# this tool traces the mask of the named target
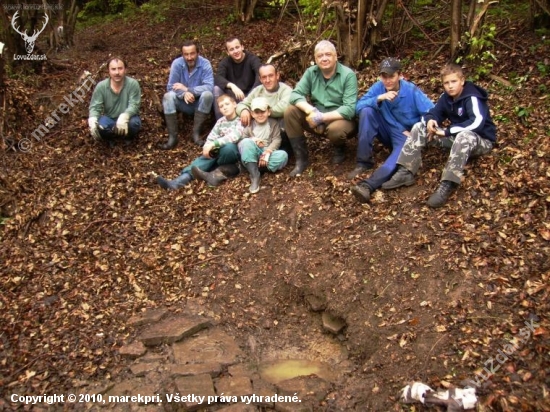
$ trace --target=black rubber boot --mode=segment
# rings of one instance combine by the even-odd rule
[[[216,169],[210,172],[206,172],[202,170],[195,166],[192,167],[191,171],[193,175],[196,179],[205,181],[209,186],[214,187],[218,186],[230,177],[233,177],[238,175],[240,171],[238,165],[234,164],[228,164],[220,166]]]
[[[202,128],[204,124],[208,119],[210,115],[209,113],[203,113],[197,110],[194,114],[193,131],[192,137],[195,144],[202,147],[204,145],[205,141],[201,139],[201,134]]]
[[[188,184],[193,178],[192,174],[187,173],[183,173],[183,174],[172,180],[167,180],[160,176],[157,176],[156,180],[159,185],[163,188],[169,190],[176,190]]]
[[[339,146],[335,146],[333,147],[333,151],[332,164],[340,164],[344,162],[345,160],[345,145],[341,145]]]
[[[250,187],[249,188],[249,192],[253,194],[258,192],[260,189],[260,184],[261,176],[260,172],[258,168],[258,163],[256,162],[249,162],[244,164],[250,175],[251,183]]]
[[[442,180],[436,191],[432,194],[427,202],[428,206],[434,208],[438,208],[444,205],[447,201],[450,195],[458,188],[458,184],[454,182],[447,180]]]
[[[177,113],[172,114],[166,114],[165,119],[169,135],[167,142],[159,147],[163,150],[168,150],[172,149],[177,146],[178,140],[178,132]]]
[[[307,167],[309,163],[308,160],[308,151],[306,138],[302,134],[302,136],[294,138],[289,139],[291,143],[292,149],[294,153],[296,161],[295,168],[290,172],[290,176],[293,177],[300,175]]]

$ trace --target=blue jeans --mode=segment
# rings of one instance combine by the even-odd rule
[[[202,155],[193,160],[190,165],[186,166],[182,171],[181,174],[187,173],[191,174],[191,167],[196,166],[203,171],[208,172],[216,168],[217,166],[227,164],[233,164],[239,162],[239,152],[236,144],[230,143],[221,147],[219,154],[216,158],[211,159],[203,156]]]
[[[374,171],[370,177],[364,180],[374,191],[384,183],[389,180],[397,168],[397,160],[407,138],[403,131],[394,129],[387,123],[378,110],[368,107],[360,111],[359,128],[359,140],[357,154],[357,164],[365,166],[372,165],[373,147],[374,138],[377,137],[380,142],[386,147],[391,149],[391,153],[382,165]]]
[[[241,157],[242,163],[258,162],[259,158],[266,148],[260,148],[251,138],[245,138],[239,142],[238,147]],[[288,154],[282,150],[276,150],[271,153],[267,164],[267,168],[269,171],[274,173],[284,168],[288,161]]]
[[[178,98],[175,92],[171,91],[164,94],[163,99],[163,104],[164,114],[168,115],[178,112],[182,112],[188,115],[193,115],[196,110],[206,114],[211,112],[214,97],[211,92],[203,92],[195,102],[188,104],[182,99]]]
[[[99,119],[98,123],[100,136],[106,140],[112,140],[120,137],[113,132],[117,119],[113,119],[109,117],[102,115]],[[127,138],[132,139],[137,135],[141,128],[141,118],[137,115],[135,115],[130,118],[128,126],[128,134]]]

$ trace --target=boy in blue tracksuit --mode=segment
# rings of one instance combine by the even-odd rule
[[[484,89],[470,82],[465,80],[462,68],[455,64],[448,64],[442,69],[441,76],[445,91],[440,97],[434,108],[421,121],[415,125],[400,154],[397,162],[399,166],[397,171],[389,181],[382,185],[382,189],[392,189],[402,186],[409,186],[415,183],[414,176],[417,172],[421,164],[421,151],[429,141],[434,141],[438,145],[444,148],[450,148],[450,155],[442,174],[441,181],[437,189],[428,200],[427,204],[431,207],[435,208],[443,206],[449,197],[458,187],[462,180],[464,166],[470,157],[476,157],[489,153],[496,143],[496,127],[491,118],[489,108],[487,103],[488,95]],[[441,127],[446,119],[451,123],[447,128]]]
[[[391,149],[391,153],[382,165],[373,172],[371,176],[352,188],[352,192],[361,203],[369,201],[372,192],[377,189],[390,178],[397,168],[397,159],[402,148],[414,125],[434,106],[432,102],[416,85],[403,79],[401,75],[401,66],[400,61],[394,58],[387,58],[380,65],[380,80],[371,86],[367,92],[358,102],[356,106],[356,113],[359,117],[359,127],[357,157],[357,167],[347,176],[350,180],[373,167],[373,142],[376,137],[385,146]]]

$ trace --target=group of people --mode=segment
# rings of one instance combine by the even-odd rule
[[[328,138],[333,148],[332,164],[340,164],[345,160],[347,139],[358,134],[357,165],[347,176],[353,179],[375,168],[373,145],[376,138],[391,151],[389,156],[369,177],[352,186],[351,191],[360,203],[368,202],[373,192],[380,188],[387,190],[414,184],[415,176],[421,165],[421,151],[429,145],[450,151],[450,155],[442,174],[440,184],[426,204],[434,208],[441,207],[461,183],[467,159],[489,153],[496,143],[496,128],[489,113],[487,91],[466,80],[462,68],[454,63],[445,65],[441,72],[444,91],[435,104],[413,83],[404,79],[400,60],[393,58],[384,59],[379,68],[379,78],[359,100],[356,72],[338,61],[335,45],[326,40],[319,41],[314,50],[315,65],[308,68],[293,89],[280,81],[278,69],[273,64],[262,64],[259,58],[245,49],[239,38],[230,38],[225,43],[228,56],[221,60],[216,75],[209,61],[201,55],[197,41],[185,41],[182,47],[182,56],[175,59],[172,63],[163,105],[169,139],[160,148],[168,151],[178,144],[178,111],[193,116],[192,141],[203,148],[201,154],[173,180],[157,176],[157,184],[166,189],[176,190],[197,179],[206,181],[210,186],[216,186],[245,170],[250,174],[250,193],[259,192],[262,171],[276,172],[284,168],[288,161],[287,151],[281,149],[283,141],[289,141],[296,162],[289,176],[300,176],[309,167],[308,140],[311,145],[322,136]],[[109,61],[109,78],[96,85],[90,106],[89,126],[92,137],[111,142],[120,137],[129,143],[135,139],[141,127],[139,116],[140,92],[138,81],[125,75],[126,65],[122,59],[114,58]],[[212,111],[217,120],[204,142],[200,136]]]

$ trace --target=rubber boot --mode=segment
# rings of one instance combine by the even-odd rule
[[[333,146],[333,151],[332,164],[340,164],[344,162],[345,160],[345,145],[342,145],[338,146]]]
[[[294,138],[289,139],[291,143],[292,149],[294,153],[296,161],[295,168],[290,172],[290,176],[293,177],[300,175],[307,167],[309,163],[308,160],[308,151],[306,138],[302,134],[302,136]]]
[[[195,166],[192,167],[191,171],[194,177],[198,180],[202,180],[206,182],[211,187],[216,187],[218,186],[229,178],[238,175],[240,171],[238,166],[235,164],[226,164],[220,166],[216,169],[210,172],[206,172],[202,170]]]
[[[167,142],[159,147],[163,150],[168,150],[172,149],[177,146],[178,140],[178,126],[177,113],[172,114],[165,114],[165,120],[167,127],[169,135]]]
[[[260,189],[260,184],[261,176],[260,172],[258,168],[258,163],[256,162],[249,162],[244,164],[250,175],[251,183],[250,187],[249,188],[249,192],[253,194],[258,192]]]
[[[172,180],[168,180],[158,175],[156,180],[159,185],[163,188],[167,190],[176,190],[188,184],[193,178],[192,174],[187,173],[183,173],[183,174]]]
[[[202,127],[209,117],[211,115],[208,113],[204,113],[197,110],[194,114],[193,131],[192,137],[195,144],[202,147],[204,145],[205,141],[201,139],[201,135]]]

